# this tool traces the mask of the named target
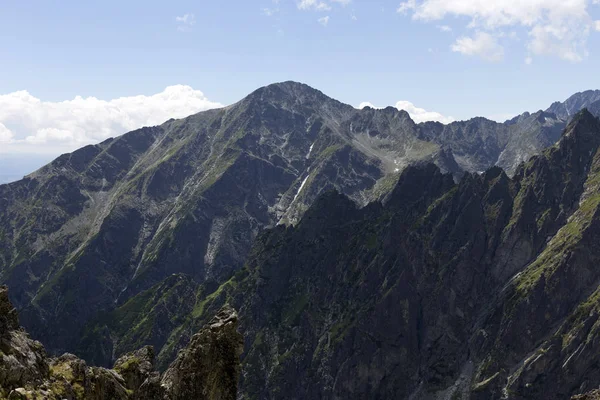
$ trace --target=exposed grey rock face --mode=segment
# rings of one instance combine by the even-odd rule
[[[237,331],[238,321],[237,313],[230,307],[224,306],[202,331],[193,336],[187,348],[179,352],[178,356],[163,375],[161,384],[170,400],[202,399],[235,400],[237,395],[237,388],[240,371],[240,356],[243,350],[243,336]]]
[[[585,110],[574,117],[558,143],[520,166],[512,179],[496,166],[481,174],[467,174],[458,184],[432,164],[412,166],[404,170],[386,203],[359,208],[345,196],[333,191],[320,196],[296,226],[269,229],[258,237],[245,269],[206,302],[198,315],[210,315],[226,301],[234,303],[240,312],[245,342],[240,398],[248,399],[358,398],[443,399],[564,399],[600,387],[600,271],[597,267],[600,255],[600,121]],[[582,398],[595,398],[596,392]]]
[[[6,399],[87,400],[173,400],[180,399],[223,400],[236,398],[239,375],[239,358],[242,348],[242,336],[237,331],[237,314],[230,306],[223,307],[207,327],[194,336],[192,342],[185,348],[163,376],[154,371],[154,352],[152,347],[146,347],[120,357],[115,364],[114,369],[91,367],[74,355],[66,353],[57,358],[48,358],[41,343],[32,340],[19,326],[16,311],[8,300],[7,287],[3,285],[0,289],[0,398]]]
[[[570,399],[575,400],[599,400],[600,398],[600,390],[594,390],[587,393],[579,395],[574,396]]]
[[[594,103],[600,100],[600,90],[587,90],[589,91],[580,92],[573,95],[563,102],[555,102],[545,111],[554,114],[559,118],[568,121],[583,108],[587,108]]]
[[[511,176],[519,164],[526,161],[557,141],[562,131],[566,126],[566,121],[558,118],[554,115],[540,111],[533,114],[525,113],[504,123],[499,123],[482,118],[477,118],[467,121],[456,122],[446,125],[431,122],[420,125],[422,138],[438,143],[451,149],[458,164],[462,170],[472,172],[481,172],[495,165],[501,167]]]
[[[552,144],[566,122],[547,113],[526,114],[503,125],[481,118],[445,125],[432,123],[415,124],[406,112],[391,108],[357,110],[303,84],[285,82],[261,88],[234,105],[143,129],[62,156],[19,182],[0,186],[0,282],[11,285],[11,298],[21,311],[21,320],[34,337],[43,341],[52,353],[75,352],[91,363],[108,366],[122,354],[150,343],[157,348],[157,363],[164,369],[198,326],[197,318],[207,297],[224,286],[242,266],[259,231],[265,227],[298,222],[315,199],[333,188],[362,206],[375,199],[387,200],[402,171],[409,165],[430,160],[458,180],[464,171],[479,172],[498,164],[513,172],[518,162]],[[191,327],[186,337],[174,333],[183,323]]]
[[[596,116],[596,117],[600,117],[600,100],[591,104],[587,107],[589,112]]]
[[[155,357],[153,347],[149,346],[146,346],[132,353],[128,353],[120,357],[115,363],[113,369],[120,374],[125,382],[125,386],[131,390],[137,391],[144,382],[153,374],[155,366]]]
[[[375,183],[383,196],[389,189],[386,179],[412,162],[435,156],[440,146],[419,139],[408,114],[394,109],[361,111],[340,103],[307,86],[290,82],[261,88],[237,104],[133,132],[62,156],[24,180],[0,187],[0,280],[11,285],[13,299],[22,311],[22,321],[35,337],[42,339],[53,352],[76,351],[90,361],[109,365],[121,343],[111,339],[111,325],[100,317],[174,274],[186,274],[200,291],[225,282],[241,266],[259,229],[282,222],[296,222],[319,193],[336,188],[362,205],[370,200]],[[152,342],[161,347],[166,343],[170,332],[167,326]],[[151,330],[136,333],[141,341],[150,340]],[[443,162],[456,168],[447,152]]]

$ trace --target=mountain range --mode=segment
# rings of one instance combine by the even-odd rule
[[[120,355],[149,344],[156,348],[158,366],[164,370],[200,327],[227,301],[238,308],[245,344],[240,394],[244,398],[450,398],[455,395],[476,398],[570,396],[600,385],[593,355],[596,311],[595,232],[600,91],[583,92],[536,114],[525,113],[501,124],[480,117],[447,125],[433,122],[415,124],[407,113],[394,108],[357,110],[301,83],[285,82],[261,88],[234,105],[145,128],[63,155],[20,181],[0,186],[0,282],[7,284],[24,326],[53,353],[75,352],[95,364],[111,365]]]

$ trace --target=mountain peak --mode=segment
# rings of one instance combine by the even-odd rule
[[[581,128],[582,127],[587,127],[594,126],[594,127],[598,124],[598,120],[587,108],[583,108],[583,109],[574,115],[571,121],[567,127],[565,133],[568,134],[573,131]]]
[[[439,197],[454,185],[453,179],[451,174],[443,174],[438,166],[432,163],[423,163],[409,166],[401,174],[395,187],[392,192],[387,205],[397,210],[407,210],[415,207],[420,208],[427,207],[432,200]]]
[[[573,120],[590,119],[596,119],[594,115],[592,115],[587,108],[583,108],[582,110],[575,114]]]
[[[566,120],[571,119],[578,111],[600,100],[600,90],[589,90],[575,93],[563,102],[555,102],[545,111],[554,114],[559,118]]]
[[[246,97],[241,103],[252,102],[259,102],[264,105],[267,104],[276,104],[285,108],[294,108],[298,106],[305,106],[315,109],[332,106],[340,109],[349,110],[354,109],[350,106],[342,103],[326,95],[322,92],[306,84],[293,81],[284,81],[264,86],[256,90]]]
[[[282,89],[283,90],[308,90],[320,92],[320,91],[302,82],[301,82],[290,80],[287,81],[277,82],[265,86],[266,88],[273,87],[277,87]]]
[[[284,81],[270,84],[259,88],[249,95],[251,96],[256,95],[264,96],[282,94],[292,96],[307,95],[328,97],[323,92],[308,85],[300,82],[292,81]]]
[[[593,149],[594,153],[600,142],[600,121],[585,108],[574,115],[571,121],[566,128],[564,132],[562,142],[572,142],[579,151],[586,152]],[[562,145],[564,146],[571,147],[565,144]]]

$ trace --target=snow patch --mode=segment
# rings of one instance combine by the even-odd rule
[[[311,154],[315,143],[313,142],[310,147],[309,150],[309,151],[306,156],[306,160],[307,159],[309,158]]]
[[[302,190],[308,179],[310,175],[310,168],[308,168],[308,173],[307,175],[302,182],[297,192],[292,201],[293,204],[297,198]]]

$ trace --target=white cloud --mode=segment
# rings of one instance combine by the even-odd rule
[[[171,118],[181,118],[207,109],[220,107],[221,104],[208,100],[202,92],[183,85],[168,86],[164,91],[150,96],[143,95],[119,98],[107,101],[91,97],[85,98],[78,96],[72,100],[57,102],[45,102],[33,96],[26,91],[20,91],[0,96],[0,144],[0,152],[58,153],[72,150],[87,144],[97,143],[109,137],[114,137],[129,131],[145,126],[157,125]]]
[[[329,11],[332,7],[327,1],[315,0],[298,0],[296,3],[298,9],[303,10]],[[332,4],[338,4],[344,7],[351,3],[353,0],[327,0]]]
[[[326,17],[319,18],[318,21],[322,26],[327,27],[328,23],[330,19],[330,17],[328,16],[324,16]]]
[[[600,20],[596,20],[595,22],[594,20],[594,27],[596,31],[600,31]]]
[[[326,11],[331,9],[331,7],[327,4],[321,1],[317,0],[300,0],[297,4],[298,9],[303,10],[309,10]]]
[[[488,61],[494,62],[501,61],[504,56],[504,49],[497,41],[495,37],[485,32],[477,32],[474,37],[468,37],[464,36],[457,39],[455,43],[451,47],[452,51],[461,53],[465,55],[474,56],[478,56]]]
[[[417,6],[416,1],[417,0],[408,0],[402,3],[401,3],[397,10],[398,13],[402,13],[404,14],[411,10],[415,10]]]
[[[55,128],[41,128],[36,131],[35,135],[26,136],[25,141],[28,143],[36,145],[37,144],[45,144],[50,143],[61,144],[63,143],[67,145],[72,142],[76,140],[75,136],[73,132],[68,130],[63,130]]]
[[[187,13],[182,16],[177,16],[175,19],[178,24],[178,28],[176,28],[180,31],[188,31],[195,25],[196,21],[195,15],[192,13]]]
[[[585,42],[590,30],[588,26],[581,27],[583,34],[562,27],[549,25],[540,25],[534,27],[529,33],[531,40],[528,46],[529,50],[534,54],[539,55],[559,55],[562,59],[574,62],[580,62],[589,54],[585,46]]]
[[[395,108],[406,111],[416,123],[424,122],[429,121],[437,121],[446,124],[453,122],[455,119],[449,116],[447,117],[437,112],[432,111],[428,111],[422,108],[417,107],[412,103],[408,101],[399,101],[395,104]],[[357,108],[362,109],[368,106],[375,109],[379,109],[383,107],[378,107],[369,102],[362,102]]]
[[[367,102],[363,102],[359,104],[358,109],[362,109],[368,107],[376,109],[378,109],[382,107],[377,107],[372,104],[373,103]]]
[[[533,55],[553,55],[569,61],[580,61],[587,56],[586,44],[591,28],[595,28],[595,23],[591,18],[588,12],[588,6],[593,3],[598,4],[597,0],[496,0],[492,1],[472,0],[408,0],[400,4],[397,10],[401,14],[411,12],[413,19],[428,21],[440,21],[448,17],[466,17],[470,20],[468,27],[496,35],[503,29],[511,27],[524,27],[528,31],[530,39],[527,46]]]
[[[6,126],[1,123],[0,124],[0,143],[10,143],[13,141],[14,135]]]
[[[407,111],[413,120],[418,123],[428,121],[437,121],[446,124],[453,122],[455,119],[449,116],[447,117],[437,112],[433,111],[426,111],[425,109],[417,107],[412,103],[408,101],[398,101],[395,106],[398,109]]]
[[[529,56],[525,58],[525,63],[526,65],[530,65],[534,62],[533,61],[532,57],[529,57]]]
[[[450,26],[446,25],[438,25],[437,27],[440,31],[445,32],[451,32],[452,30],[452,28]]]

